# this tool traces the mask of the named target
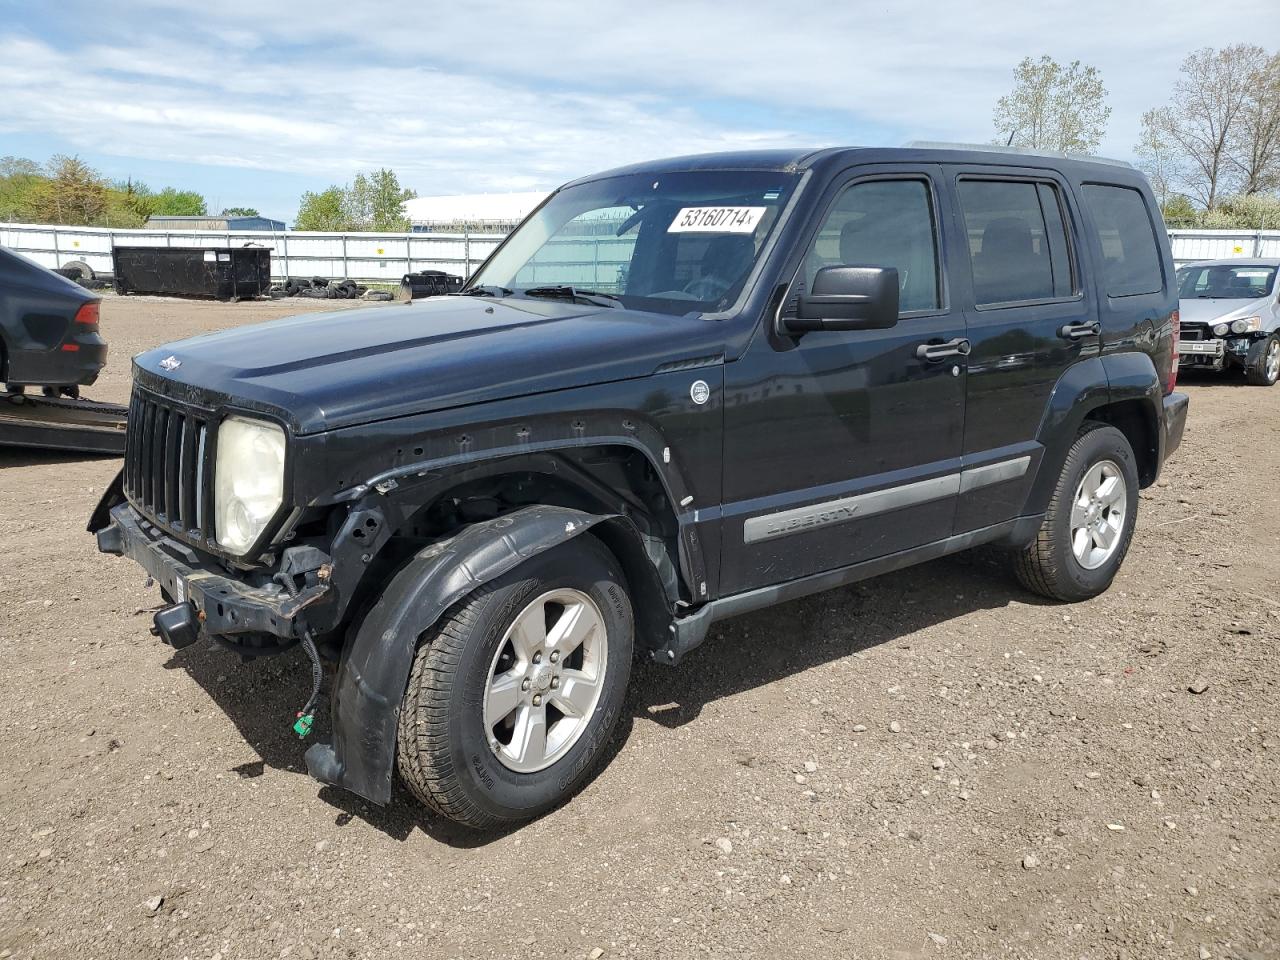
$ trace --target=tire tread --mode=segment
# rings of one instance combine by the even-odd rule
[[[1066,578],[1058,560],[1057,516],[1075,492],[1064,487],[1060,476],[1035,540],[1026,547],[1014,554],[1013,571],[1017,580],[1025,589],[1050,599],[1062,601],[1079,600],[1079,596],[1065,589]],[[1087,420],[1077,432],[1063,466],[1064,477],[1082,438],[1097,430],[1112,428],[1104,422]],[[1070,509],[1069,501],[1064,508]]]
[[[499,822],[497,818],[481,810],[468,800],[457,776],[448,749],[449,698],[463,649],[494,587],[479,588],[447,612],[437,628],[428,634],[412,666],[404,710],[412,715],[398,723],[398,767],[402,780],[411,793],[431,810],[450,819],[478,828],[490,827]]]

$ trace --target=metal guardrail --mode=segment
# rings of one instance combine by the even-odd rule
[[[85,261],[95,272],[109,274],[112,268],[111,253],[113,246],[163,246],[234,247],[250,245],[272,247],[272,278],[320,276],[370,282],[396,283],[403,273],[434,269],[469,277],[505,237],[502,231],[423,232],[393,233],[273,231],[159,231],[25,224],[0,224],[0,244],[54,269],[74,261]],[[1215,230],[1169,229],[1175,263],[1234,257],[1280,257],[1280,230]],[[617,263],[596,260],[594,275],[600,281],[599,268],[616,271]],[[567,245],[580,238],[564,238]]]

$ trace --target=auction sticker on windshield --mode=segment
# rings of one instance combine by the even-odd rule
[[[667,232],[753,233],[767,209],[762,207],[713,206],[711,207],[690,207],[679,209]]]

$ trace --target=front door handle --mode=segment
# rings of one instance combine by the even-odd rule
[[[1063,325],[1059,330],[1058,335],[1063,338],[1072,341],[1077,341],[1092,336],[1100,336],[1100,323],[1096,321]]]
[[[958,338],[946,342],[936,343],[926,343],[918,345],[916,349],[917,358],[929,361],[937,361],[956,356],[968,356],[971,351],[971,342],[965,338]]]

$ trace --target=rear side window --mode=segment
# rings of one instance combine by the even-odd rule
[[[958,185],[974,279],[975,302],[978,306],[1070,298],[1075,292],[1070,247],[1057,188],[1047,183],[962,178]]]
[[[1145,201],[1140,192],[1131,188],[1098,184],[1085,184],[1083,188],[1084,197],[1098,230],[1103,256],[1103,277],[1107,296],[1119,297],[1160,292],[1163,288],[1160,251]]]

